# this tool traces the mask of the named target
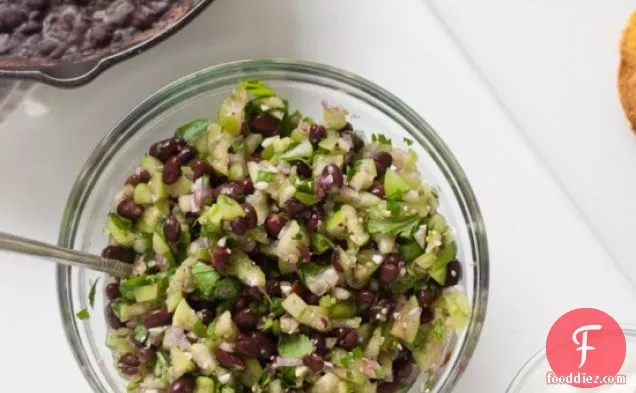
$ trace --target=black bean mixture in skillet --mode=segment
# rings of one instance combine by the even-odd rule
[[[70,61],[90,57],[100,50],[107,49],[114,51],[121,49],[134,41],[149,37],[143,33],[152,29],[163,19],[169,16],[169,10],[176,7],[191,8],[192,1],[166,0],[0,0],[0,57],[43,60],[62,59]]]
[[[112,280],[106,287],[109,330],[107,341],[121,375],[129,382],[128,391],[150,393],[299,393],[394,393],[410,385],[420,371],[426,372],[440,365],[453,329],[461,333],[470,317],[469,302],[459,284],[462,274],[453,233],[438,209],[438,191],[424,182],[413,151],[396,147],[381,133],[367,140],[348,122],[346,109],[323,104],[323,118],[320,123],[291,110],[288,103],[260,81],[243,81],[223,103],[215,122],[202,118],[181,126],[174,137],[152,145],[136,170],[117,194],[105,227],[111,242],[102,254],[134,264],[135,276],[121,281]],[[405,138],[404,146],[414,143]]]

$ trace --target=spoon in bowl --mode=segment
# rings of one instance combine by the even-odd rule
[[[41,257],[55,263],[71,266],[80,267],[105,272],[111,275],[121,277],[129,277],[132,273],[133,265],[114,259],[108,258],[80,251],[57,246],[22,237],[0,232],[0,250],[4,250],[24,254]]]

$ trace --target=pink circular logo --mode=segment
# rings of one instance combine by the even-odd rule
[[[593,308],[580,308],[568,312],[559,318],[551,328],[546,343],[546,356],[554,374],[570,385],[581,388],[589,388],[603,385],[610,378],[616,376],[622,366],[626,356],[626,343],[624,334],[620,326],[611,316],[604,312]]]

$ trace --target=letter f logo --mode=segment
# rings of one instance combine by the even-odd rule
[[[575,330],[572,336],[572,339],[574,343],[581,346],[576,349],[577,351],[581,351],[581,362],[578,368],[580,369],[585,363],[586,359],[587,351],[593,350],[597,349],[587,345],[588,339],[588,330],[600,330],[602,327],[602,325],[585,325]],[[582,332],[582,339],[580,343],[578,339],[577,335]]]

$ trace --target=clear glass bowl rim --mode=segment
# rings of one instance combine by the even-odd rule
[[[460,205],[469,233],[475,267],[474,292],[471,318],[460,346],[459,352],[438,392],[450,392],[465,369],[476,347],[486,315],[489,281],[489,257],[487,237],[480,209],[473,191],[463,170],[444,142],[427,122],[404,102],[383,88],[364,78],[344,70],[318,63],[285,59],[251,59],[221,64],[198,71],[176,80],[157,91],[133,109],[102,138],[82,168],[69,195],[61,223],[58,244],[64,247],[72,247],[83,208],[99,175],[99,167],[110,158],[130,128],[142,115],[182,90],[190,88],[201,82],[234,77],[245,78],[254,73],[269,74],[276,78],[318,84],[333,88],[332,84],[339,83],[347,86],[347,93],[373,106],[399,123],[407,123],[421,131],[423,135],[416,140],[429,151],[434,153],[436,164],[452,187],[456,201]],[[85,350],[80,340],[78,321],[67,311],[72,309],[70,282],[72,268],[58,265],[56,273],[58,300],[62,322],[72,352],[91,388],[97,392],[101,391]],[[374,104],[363,96],[368,95],[378,101]],[[398,122],[396,115],[404,119]]]
[[[536,352],[526,361],[523,364],[516,374],[506,390],[506,393],[515,393],[520,391],[524,386],[531,372],[541,365],[543,360],[547,361],[546,354],[546,348],[544,346]],[[621,327],[625,336],[626,340],[636,340],[636,325],[621,325]]]

